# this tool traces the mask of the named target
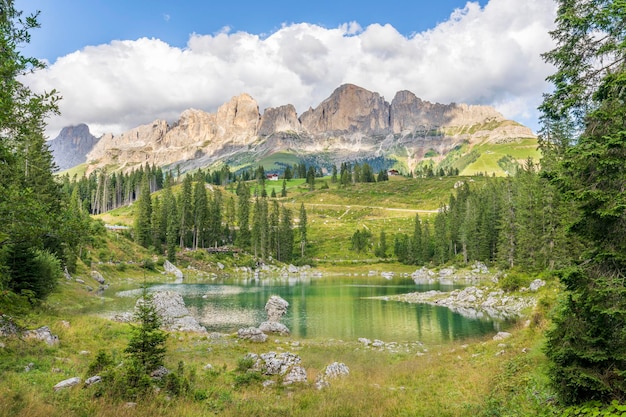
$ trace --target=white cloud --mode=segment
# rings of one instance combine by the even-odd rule
[[[374,24],[363,28],[353,21],[332,29],[306,23],[285,25],[267,37],[241,32],[232,33],[228,27],[213,35],[192,34],[185,49],[173,47],[157,39],[144,38],[131,41],[113,41],[108,44],[88,47],[59,59],[47,69],[30,76],[25,80],[36,91],[57,89],[63,97],[60,116],[50,119],[49,133],[53,138],[63,126],[85,122],[98,134],[109,132],[117,133],[158,118],[175,121],[183,110],[193,107],[212,112],[233,96],[246,92],[256,99],[261,109],[291,103],[301,113],[310,107],[315,107],[342,83],[353,83],[381,94],[390,102],[397,91],[406,89],[429,101],[495,105],[506,116],[536,126],[536,108],[548,87],[544,79],[553,70],[541,61],[540,55],[553,47],[548,32],[553,26],[555,7],[553,0],[491,0],[483,9],[476,3],[468,2],[465,8],[454,11],[448,20],[428,31],[405,37],[389,25]]]

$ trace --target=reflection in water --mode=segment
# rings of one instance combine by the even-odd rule
[[[210,331],[233,332],[242,327],[257,326],[267,318],[263,307],[271,295],[279,295],[290,303],[287,315],[281,320],[291,331],[294,336],[302,338],[331,338],[347,340],[355,340],[362,337],[387,341],[406,341],[441,342],[491,333],[508,327],[511,323],[468,319],[446,308],[422,304],[414,304],[366,298],[420,291],[437,290],[453,290],[451,285],[417,285],[409,278],[395,278],[389,281],[381,277],[353,277],[309,278],[301,279],[290,277],[258,280],[248,278],[242,279],[228,279],[210,284],[192,284],[160,285],[150,288],[154,290],[172,290],[181,292],[187,305],[199,321]]]

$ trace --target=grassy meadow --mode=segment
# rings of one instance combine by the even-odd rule
[[[87,286],[98,287],[89,274],[92,268],[100,272],[115,290],[139,287],[143,282],[171,282],[173,277],[162,274],[161,260],[133,243],[127,234],[108,231],[90,250],[88,264],[80,264],[75,278],[84,279],[84,283],[63,280],[48,300],[21,318],[18,324],[31,329],[46,325],[60,338],[60,344],[50,347],[41,342],[18,338],[3,338],[0,354],[0,417],[147,416],[457,416],[553,416],[562,412],[553,400],[545,374],[546,360],[542,352],[543,332],[548,325],[548,312],[556,300],[557,288],[553,282],[540,290],[538,307],[519,322],[510,339],[495,341],[489,337],[429,346],[401,345],[395,350],[370,348],[355,340],[335,340],[299,339],[288,336],[271,336],[265,345],[238,340],[233,334],[217,338],[191,333],[171,333],[167,342],[166,366],[170,369],[181,369],[191,387],[177,398],[155,392],[131,405],[124,399],[98,394],[98,388],[78,386],[56,392],[51,388],[58,382],[76,376],[87,378],[87,370],[100,350],[104,350],[120,361],[130,336],[132,326],[92,314],[94,306],[115,302],[112,298],[96,296]],[[391,248],[395,232],[412,233],[415,214],[427,219],[452,193],[459,177],[416,179],[394,177],[387,183],[359,184],[340,190],[327,179],[330,189],[309,191],[301,179],[287,182],[288,195],[280,201],[292,209],[296,220],[300,204],[304,203],[307,211],[310,244],[307,253],[324,273],[340,272],[354,273],[366,270],[413,272],[417,267],[399,265],[391,260],[375,259],[371,253],[357,254],[349,249],[349,238],[357,228],[371,230],[375,240],[383,229]],[[252,374],[242,368],[242,358],[249,352],[260,354],[268,351],[297,353],[308,375],[308,382],[284,386],[279,382],[266,386],[262,382],[276,378]],[[177,262],[181,269],[190,266],[218,274],[217,262],[224,264],[226,273],[238,265],[254,263],[245,256],[214,255],[182,252]],[[351,375],[332,381],[329,387],[319,390],[313,385],[317,376],[333,361],[346,363]],[[134,205],[97,216],[107,223],[132,225]],[[140,262],[146,259],[156,259],[153,269],[142,268]],[[479,186],[485,178],[475,176],[472,183]]]

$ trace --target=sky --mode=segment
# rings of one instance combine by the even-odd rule
[[[538,130],[538,105],[550,86],[544,79],[554,71],[539,56],[554,47],[548,32],[553,28],[556,7],[553,0],[438,0],[334,1],[320,0],[313,2],[282,1],[265,2],[242,0],[236,2],[196,0],[15,0],[16,8],[28,14],[38,10],[41,28],[32,30],[30,43],[21,48],[22,54],[45,60],[48,67],[25,77],[23,81],[35,92],[56,90],[61,94],[60,115],[49,118],[47,133],[53,139],[63,127],[85,122],[96,136],[106,133],[116,134],[160,118],[173,124],[185,109],[194,108],[212,112],[238,94],[248,93],[258,102],[261,113],[268,108],[292,103],[299,114],[318,105],[342,84],[351,83],[381,94],[390,103],[397,91],[409,90],[428,102],[492,105],[506,117]]]

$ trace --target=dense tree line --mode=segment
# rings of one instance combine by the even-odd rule
[[[520,268],[526,271],[538,271],[566,266],[577,246],[566,235],[566,226],[574,211],[571,203],[565,201],[552,184],[538,174],[538,168],[532,160],[528,160],[515,176],[504,178],[489,178],[481,188],[472,188],[468,182],[463,182],[446,204],[442,205],[430,223],[416,216],[413,235],[402,234],[395,237],[394,253],[402,263],[421,265],[431,263],[436,265],[454,262],[465,264],[478,261],[499,265],[508,268]]]
[[[220,188],[209,186],[201,172],[184,177],[180,193],[175,196],[172,189],[173,179],[167,174],[163,191],[153,197],[147,178],[142,183],[140,195],[136,204],[136,213],[134,229],[135,240],[144,247],[154,248],[157,252],[164,254],[173,262],[177,250],[184,248],[198,249],[232,245],[252,253],[259,259],[264,260],[271,258],[286,262],[293,260],[296,240],[296,229],[299,233],[300,256],[305,257],[306,241],[306,212],[303,204],[301,207],[298,228],[294,228],[291,210],[279,204],[278,200],[259,195],[252,197],[249,182],[237,182],[236,195],[224,194]]]
[[[44,67],[43,63],[33,58],[24,57],[20,51],[30,38],[29,31],[38,27],[37,15],[25,16],[15,9],[12,1],[2,1],[0,8],[0,225],[0,311],[10,311],[20,304],[21,297],[33,300],[45,298],[54,288],[63,268],[73,269],[77,255],[90,236],[90,223],[87,213],[82,210],[77,194],[63,193],[53,174],[55,166],[44,135],[46,117],[57,112],[58,95],[54,92],[35,94],[19,80],[21,76]]]
[[[164,175],[161,167],[142,165],[138,169],[134,169],[127,173],[116,172],[107,173],[106,169],[100,169],[78,179],[76,175],[71,180],[68,174],[63,175],[61,179],[64,192],[70,196],[76,188],[82,205],[91,214],[100,214],[132,203],[138,199],[144,177],[152,192],[159,190],[163,187]]]

